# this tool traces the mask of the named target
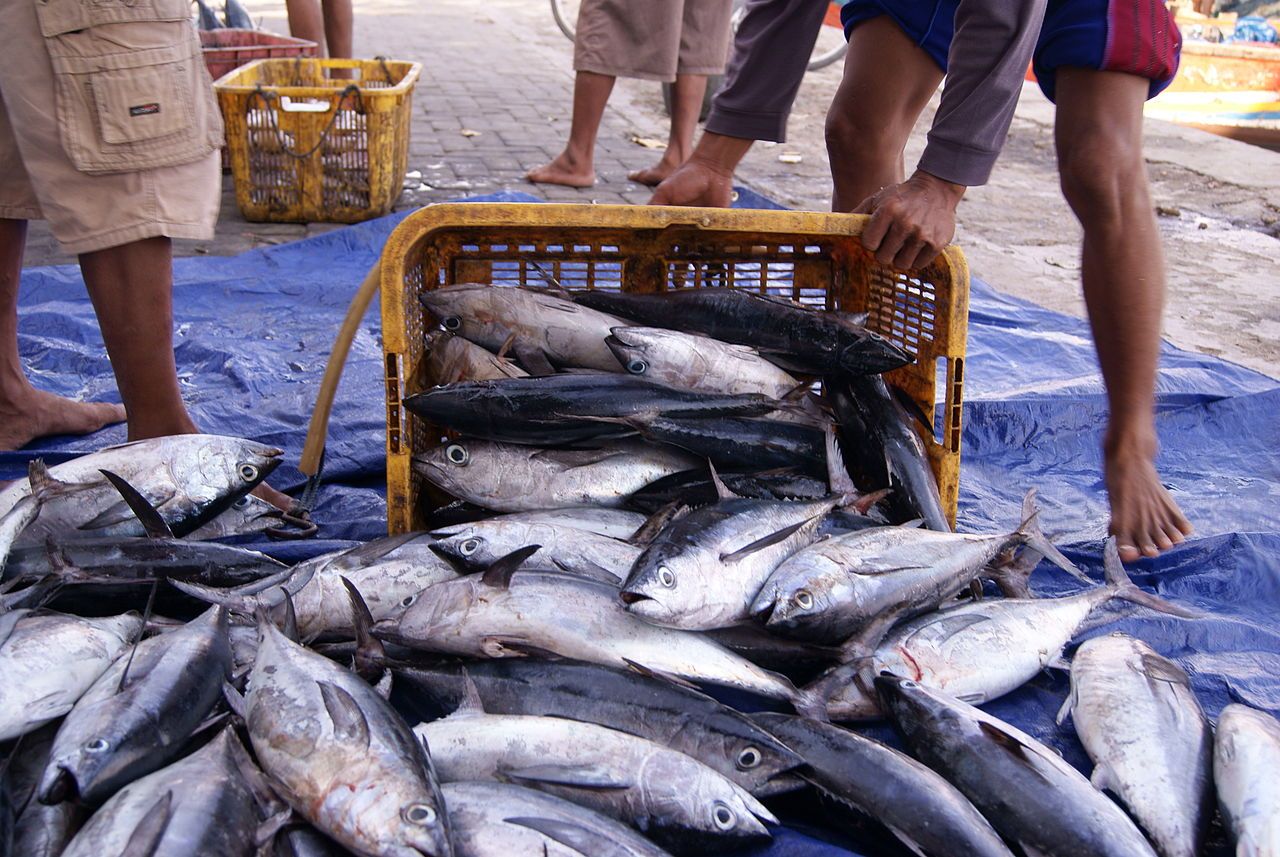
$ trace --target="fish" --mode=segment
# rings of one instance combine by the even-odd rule
[[[528,854],[543,857],[665,857],[668,853],[621,823],[561,798],[513,784],[485,782],[445,783],[442,788],[456,836],[458,857],[505,857]]]
[[[130,644],[142,629],[141,616],[129,614],[99,618],[84,618],[72,615],[15,610],[0,616],[0,731],[0,742],[16,738],[66,714],[95,681]]]
[[[1104,549],[1105,584],[1068,597],[1038,599],[987,599],[928,614],[897,626],[882,640],[871,657],[839,666],[807,689],[827,697],[830,717],[839,720],[873,719],[880,713],[875,697],[867,691],[865,675],[886,672],[905,676],[928,688],[940,690],[964,702],[981,705],[1017,689],[1052,664],[1060,662],[1063,649],[1098,606],[1117,598],[1182,618],[1197,618],[1204,614],[1140,590],[1130,579],[1120,563],[1113,536]]]
[[[1239,857],[1270,857],[1280,853],[1280,788],[1275,773],[1280,767],[1280,722],[1267,713],[1236,703],[1226,705],[1218,717],[1213,766],[1219,808]]]
[[[826,796],[881,823],[914,854],[955,857],[1012,857],[1012,853],[989,823],[962,793],[929,767],[888,746],[835,725],[785,714],[762,712],[750,716],[805,759],[803,777]]]
[[[446,813],[427,751],[393,708],[364,681],[345,668],[293,642],[268,621],[259,621],[261,640],[244,699],[239,704],[255,754],[265,773],[279,784],[281,796],[304,818],[345,847],[362,854],[446,857],[453,855]]]
[[[17,814],[12,829],[12,847],[7,853],[4,849],[4,834],[0,830],[0,853],[32,857],[58,857],[81,824],[85,814],[80,807],[65,803],[50,807],[39,802],[35,797],[59,723],[54,722],[28,733],[11,746],[8,762],[0,752],[0,781],[4,780],[7,772],[13,811]],[[3,785],[0,785],[0,804],[4,799]]]
[[[270,503],[251,494],[247,494],[232,503],[230,507],[213,519],[186,536],[189,541],[207,541],[262,533],[267,530],[281,525],[283,511]]]
[[[550,376],[461,382],[432,388],[405,398],[403,404],[412,414],[470,437],[502,442],[541,445],[567,444],[599,437],[620,437],[632,432],[600,418],[625,418],[648,414],[687,417],[728,415],[760,416],[791,405],[763,395],[730,395],[693,392],[663,386],[628,375],[596,374],[559,374]]]
[[[638,440],[624,441],[597,448],[547,449],[461,438],[413,456],[412,471],[434,485],[456,497],[496,511],[520,512],[580,505],[620,507],[630,493],[659,478],[697,466],[699,461],[684,451],[655,447]]]
[[[585,307],[542,290],[497,287],[479,283],[463,283],[422,291],[419,297],[422,304],[444,328],[494,352],[511,340],[510,351],[532,374],[549,375],[554,366],[587,368],[615,372],[619,370],[617,361],[604,341],[613,327],[625,325],[620,318]]]
[[[484,710],[492,714],[549,716],[589,722],[645,738],[699,760],[758,797],[778,793],[785,775],[803,762],[797,754],[748,717],[702,693],[684,685],[637,668],[619,669],[581,662],[512,658],[394,668],[397,692],[412,697],[423,710],[424,717],[435,718],[450,713],[466,703],[469,689],[473,687]]]
[[[724,342],[704,335],[689,334],[658,327],[624,327],[614,327],[604,341],[627,373],[673,387],[717,394],[739,394],[756,393],[778,399],[784,398],[800,386],[800,381],[794,376],[766,360],[752,347]]]
[[[216,14],[208,5],[204,0],[195,0],[198,8],[199,30],[213,30],[222,29],[223,27]]]
[[[76,702],[58,730],[37,794],[41,803],[56,804],[70,799],[98,805],[121,787],[172,762],[188,738],[221,700],[221,685],[230,675],[232,657],[225,610],[215,607],[188,624],[140,642],[129,655],[117,659]]]
[[[144,584],[157,579],[179,579],[215,586],[236,586],[255,581],[284,569],[283,564],[261,553],[236,546],[165,538],[108,537],[97,539],[81,539],[17,549],[12,553],[6,579],[37,581],[53,576],[67,583]]]
[[[252,19],[245,7],[237,0],[226,0],[224,9],[227,28],[255,29]]]
[[[279,465],[283,451],[251,441],[221,436],[192,434],[148,439],[106,448],[44,470],[36,468],[37,489],[47,497],[36,520],[15,540],[15,546],[43,545],[47,537],[62,542],[70,539],[146,535],[143,524],[102,471],[113,472],[136,489],[157,510],[175,536],[182,537],[215,518],[231,504],[254,488]],[[12,483],[0,493],[0,515],[7,514],[21,498],[32,494],[31,479]]]
[[[886,711],[914,756],[950,781],[979,810],[1005,840],[1025,853],[1053,857],[1074,857],[1086,854],[1101,857],[1156,857],[1145,837],[1117,804],[1093,788],[1083,776],[1052,750],[1024,733],[970,705],[901,675],[881,674],[874,679]]]
[[[528,373],[512,362],[497,356],[486,349],[448,331],[439,329],[428,331],[424,336],[422,372],[432,385],[456,383],[460,381],[528,377]]]
[[[824,430],[818,425],[764,418],[722,417],[673,418],[648,414],[618,419],[615,424],[627,426],[651,443],[675,446],[726,470],[762,470],[791,469],[810,476],[826,475]]]
[[[1214,807],[1212,757],[1214,734],[1193,692],[1188,674],[1174,662],[1161,656],[1145,642],[1117,633],[1085,640],[1072,658],[1070,693],[1057,719],[1060,724],[1070,715],[1081,742],[1095,766],[1090,780],[1096,788],[1114,793],[1144,831],[1161,857],[1194,857],[1202,853]]]
[[[901,620],[933,610],[981,576],[993,574],[988,567],[1002,552],[1027,545],[1090,586],[1094,583],[1047,540],[1038,524],[1033,489],[1024,499],[1020,526],[1009,534],[956,534],[917,528],[890,527],[866,530],[822,540],[800,550],[782,562],[767,580],[751,606],[751,615],[775,632],[824,643],[836,643],[859,633],[858,643],[872,650],[886,631]]]
[[[770,838],[763,821],[778,823],[773,814],[745,790],[695,759],[649,740],[601,726],[557,717],[487,714],[474,700],[443,719],[416,725],[413,730],[430,746],[442,782],[497,780],[511,782],[554,794],[634,826],[661,845],[684,853],[706,853],[703,849],[756,843]]]
[[[788,500],[816,500],[828,495],[830,491],[826,480],[803,474],[792,468],[783,468],[754,472],[739,472],[725,471],[717,467],[718,475],[727,488],[737,496],[750,498]],[[676,502],[693,508],[714,503],[718,498],[716,487],[706,467],[677,473],[655,480],[629,496],[626,502],[628,506],[650,515],[671,503]]]
[[[254,794],[241,773],[241,767],[251,765],[230,725],[197,752],[126,785],[97,810],[68,845],[62,857],[103,857],[107,855],[158,857],[190,857],[194,855],[253,855],[258,818]]]
[[[882,377],[875,375],[844,375],[824,378],[824,393],[835,415],[844,452],[855,482],[876,487],[886,486],[893,490],[886,499],[893,524],[921,518],[926,528],[940,532],[949,532],[953,529],[941,501],[938,485],[922,440],[912,423],[918,422],[931,430],[933,423],[922,414],[913,418]],[[911,401],[914,411],[919,408]]]
[[[36,519],[51,493],[47,481],[40,478],[44,471],[42,462],[33,462],[31,466],[32,476],[28,483],[30,492],[18,499],[8,511],[0,515],[0,581],[7,577],[6,569],[15,541]]]
[[[731,687],[765,697],[790,701],[803,707],[813,701],[797,692],[788,679],[760,668],[698,634],[655,626],[624,610],[616,586],[583,577],[539,572],[516,573],[522,560],[538,547],[530,546],[496,563],[481,575],[471,575],[427,589],[399,618],[379,622],[374,631],[384,639],[416,649],[464,656],[492,658],[547,654],[620,668],[636,664],[658,674],[676,676],[691,681]]]
[[[792,371],[814,374],[836,371],[863,374],[887,372],[913,362],[913,357],[888,340],[865,327],[863,320],[841,312],[823,312],[779,297],[730,288],[675,289],[657,294],[641,294],[583,291],[571,293],[577,303],[648,325],[708,335],[724,342],[751,346],[777,366]]]
[[[646,515],[632,511],[596,506],[570,506],[557,509],[536,510],[505,514],[502,519],[510,522],[543,523],[559,526],[566,526],[609,538],[627,540],[646,522]]]
[[[619,584],[625,579],[641,548],[620,540],[596,535],[572,527],[541,523],[528,523],[497,517],[433,532],[434,551],[471,570],[483,570],[503,557],[530,544],[538,544],[542,548],[523,563],[526,570],[558,571],[592,573],[603,572]]]

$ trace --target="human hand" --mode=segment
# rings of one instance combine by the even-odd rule
[[[955,210],[966,189],[963,185],[952,184],[923,171],[918,170],[903,183],[886,187],[864,201],[855,209],[855,213],[872,214],[862,233],[862,244],[882,263],[903,270],[917,269],[931,263],[953,238],[955,230]]]
[[[655,205],[698,206],[728,208],[732,203],[732,171],[726,171],[718,165],[693,155],[658,185],[648,204]]]

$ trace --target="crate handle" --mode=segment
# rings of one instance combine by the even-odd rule
[[[286,96],[280,97],[280,108],[286,112],[301,112],[322,113],[333,109],[333,105],[326,101],[308,100],[302,100],[296,101]]]
[[[246,101],[246,114],[250,111],[254,97],[260,99],[267,115],[281,152],[297,160],[305,160],[319,150],[327,140],[341,111],[335,108],[316,143],[304,152],[296,152],[289,147],[279,126],[275,111],[271,109],[270,99],[279,98],[275,93],[267,92],[259,83]],[[356,84],[349,84],[341,91],[337,104],[350,95],[354,94],[358,105],[358,112],[364,114],[365,110],[360,89]],[[282,109],[289,110],[282,102]]]

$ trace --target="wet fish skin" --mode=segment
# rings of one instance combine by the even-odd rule
[[[591,506],[571,506],[558,509],[537,510],[504,515],[503,520],[530,523],[544,523],[575,528],[598,535],[621,540],[629,539],[645,522],[645,515],[621,509]]]
[[[245,718],[253,748],[264,771],[282,786],[283,796],[304,818],[341,844],[361,854],[407,857],[453,855],[447,820],[425,749],[386,701],[354,673],[294,643],[268,622],[259,622],[262,637],[244,701]]]
[[[826,481],[801,474],[791,469],[760,472],[740,472],[722,471],[717,467],[719,478],[733,493],[746,498],[788,500],[815,500],[826,496],[830,492]],[[654,481],[631,495],[626,502],[628,506],[650,515],[675,500],[692,508],[713,503],[718,499],[715,486],[704,467],[674,474]]]
[[[143,640],[132,653],[121,657],[95,681],[66,716],[58,732],[40,785],[39,800],[50,805],[73,799],[97,805],[121,787],[164,766],[174,758],[185,742],[222,697],[221,686],[230,673],[232,654],[227,632],[227,614],[222,608],[213,608],[197,619],[177,629]]]
[[[193,541],[208,541],[238,536],[258,534],[280,525],[283,512],[273,505],[249,493],[232,502],[231,506],[216,517],[189,534],[186,538]]]
[[[617,821],[552,795],[511,784],[478,782],[445,783],[442,788],[457,838],[457,857],[508,857],[521,854],[535,854],[548,857],[665,857],[668,853]]]
[[[886,710],[914,756],[945,777],[970,800],[1007,842],[1044,857],[1077,857],[1091,854],[1100,857],[1155,857],[1155,851],[1121,808],[1101,793],[1051,749],[1022,732],[972,706],[900,676],[880,675],[874,680]]]
[[[523,362],[537,362],[536,356],[555,365],[597,369],[612,372],[618,371],[617,362],[603,341],[613,327],[625,324],[622,320],[608,314],[590,309],[542,290],[495,287],[489,284],[463,283],[422,291],[420,302],[446,329],[495,352],[513,335],[512,354]]]
[[[1280,722],[1267,713],[1234,702],[1223,709],[1218,719],[1213,766],[1219,806],[1239,857],[1270,857],[1280,852],[1280,791],[1275,774],[1280,768]]]
[[[414,456],[412,466],[417,474],[456,497],[498,511],[521,512],[577,505],[621,506],[629,494],[658,478],[697,466],[699,461],[683,451],[654,447],[641,441],[621,441],[599,449],[545,449],[462,438]]]
[[[719,394],[757,393],[780,399],[795,389],[800,383],[797,378],[764,359],[756,350],[747,346],[728,343],[703,335],[689,334],[662,327],[614,327],[604,341],[627,373],[670,386]]]
[[[466,703],[469,680],[487,713],[498,714],[551,716],[594,723],[654,741],[697,759],[759,797],[775,793],[778,778],[801,763],[799,757],[749,718],[701,693],[666,679],[644,675],[633,669],[621,670],[588,663],[511,658],[451,664],[408,666],[395,669],[397,690],[427,704],[424,714],[437,717],[451,712]]]
[[[147,839],[144,829],[159,837],[154,849],[144,852],[150,857],[189,857],[200,854],[246,857],[254,853],[254,835],[258,822],[254,797],[237,768],[235,752],[244,753],[230,726],[200,750],[122,788],[93,815],[68,846],[62,857],[99,857],[125,854],[128,843]]]
[[[423,366],[424,376],[436,385],[468,380],[488,380],[509,377],[527,377],[528,373],[510,361],[499,357],[482,347],[444,330],[431,330],[424,335]]]
[[[13,830],[11,854],[23,857],[59,857],[81,824],[84,814],[80,808],[68,802],[50,808],[36,800],[36,794],[59,724],[51,723],[23,736],[21,740],[10,748],[12,755],[9,770],[10,790],[17,815]],[[0,753],[0,768],[6,763]],[[7,853],[0,846],[0,854]]]
[[[698,761],[652,741],[593,724],[552,717],[488,714],[466,707],[445,718],[414,727],[432,748],[440,778],[445,782],[504,779],[554,794],[632,825],[663,846],[684,852],[693,846],[745,844],[769,838],[761,820],[777,823],[772,814],[746,791]]]
[[[97,539],[78,539],[59,544],[18,548],[11,556],[6,579],[16,577],[37,581],[53,574],[69,583],[84,582],[109,583],[147,582],[157,578],[190,580],[212,586],[234,586],[250,582],[283,569],[284,565],[263,554],[230,545],[196,542],[185,539],[140,539],[129,536]]]
[[[436,541],[432,549],[473,570],[482,570],[502,558],[528,545],[537,544],[542,548],[522,565],[525,570],[606,572],[620,584],[625,578],[641,549],[626,542],[589,533],[570,527],[505,520],[500,517],[433,532]]]
[[[910,355],[856,321],[840,313],[821,312],[786,299],[730,288],[676,289],[658,294],[607,293],[599,291],[573,292],[572,297],[579,304],[626,317],[649,326],[670,328],[692,333],[702,333],[725,342],[752,346],[784,369],[815,374],[839,370],[855,373],[877,373],[893,370],[913,361]]]
[[[266,478],[280,464],[282,450],[244,439],[209,435],[180,435],[137,441],[104,449],[49,468],[53,483],[39,516],[16,541],[16,545],[42,545],[50,537],[59,542],[74,538],[145,535],[142,525],[101,471],[105,469],[121,476],[149,500],[179,538],[202,526]],[[22,480],[0,491],[0,516],[9,511],[20,498],[31,493],[30,480]]]
[[[825,456],[825,436],[823,430],[815,425],[777,419],[733,417],[670,418],[656,415],[647,415],[627,420],[626,424],[634,428],[650,443],[668,444],[682,449],[725,470],[765,470],[791,468],[811,476],[825,476],[827,471]]]
[[[36,496],[28,495],[18,500],[9,511],[0,516],[0,580],[9,576],[8,566],[13,544],[20,535],[36,518],[41,510],[41,504]]]
[[[133,613],[94,619],[61,614],[14,611],[0,616],[0,674],[5,678],[0,684],[0,742],[13,739],[65,714],[93,683],[129,645],[142,628],[141,618]]]
[[[1191,688],[1189,676],[1175,663],[1159,655],[1148,644],[1117,632],[1085,641],[1072,658],[1070,695],[1059,716],[1060,723],[1069,712],[1077,734],[1095,766],[1091,780],[1096,787],[1115,794],[1146,833],[1161,857],[1194,857],[1201,853],[1213,812],[1212,760],[1213,732]]]
[[[962,793],[936,772],[912,758],[878,742],[831,724],[778,713],[755,713],[751,717],[802,756],[806,763],[805,778],[828,796],[880,822],[917,853],[955,857],[1013,857],[1011,852],[988,822]]]

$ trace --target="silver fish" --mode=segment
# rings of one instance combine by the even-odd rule
[[[693,758],[646,739],[598,725],[554,717],[486,714],[472,707],[464,707],[445,718],[416,726],[414,731],[431,746],[440,777],[446,782],[504,779],[555,794],[635,826],[659,842],[761,840],[769,836],[760,819],[774,823],[778,820],[745,789]]]
[[[794,391],[800,384],[797,378],[766,360],[755,349],[745,345],[735,345],[705,336],[652,327],[624,327],[614,327],[605,342],[628,373],[674,387],[720,394],[741,394],[758,393],[779,399]]]
[[[281,785],[283,797],[308,821],[345,846],[362,854],[398,857],[453,855],[445,812],[426,751],[392,707],[357,675],[293,642],[268,622],[259,622],[262,635],[243,708],[252,746],[265,772]]]
[[[525,570],[564,571],[594,571],[605,572],[621,584],[642,549],[617,539],[600,536],[570,527],[543,523],[528,523],[497,517],[440,530],[433,533],[437,540],[433,549],[470,567],[482,569],[525,546],[536,544],[542,548],[524,563]]]
[[[37,800],[36,794],[59,724],[52,723],[26,735],[11,748],[10,780],[17,816],[13,832],[13,845],[10,854],[25,857],[59,857],[79,827],[85,814],[80,808],[68,802],[53,806],[47,806]]]
[[[423,370],[427,384],[446,384],[470,380],[485,380],[509,377],[527,377],[528,373],[515,364],[492,353],[484,348],[445,330],[431,330],[424,335]]]
[[[1274,857],[1280,853],[1280,781],[1275,774],[1280,768],[1280,722],[1267,713],[1238,704],[1230,704],[1223,709],[1219,717],[1215,739],[1214,770],[1219,806],[1236,848],[1236,857]]]
[[[545,375],[549,364],[618,372],[618,363],[604,341],[613,327],[626,325],[623,320],[541,291],[518,288],[501,288],[486,284],[464,283],[421,292],[420,300],[448,331],[454,332],[477,344],[496,351],[514,336],[510,351],[530,371]]]
[[[194,434],[155,438],[103,449],[48,469],[43,492],[48,496],[37,519],[17,538],[17,545],[42,545],[48,536],[58,541],[115,535],[145,535],[142,524],[101,471],[114,472],[139,491],[180,537],[206,523],[262,481],[280,463],[281,450],[239,438]],[[30,479],[13,483],[0,492],[0,515],[8,513],[21,498],[32,493]]]
[[[32,613],[23,609],[0,615],[0,695],[0,742],[15,738],[67,713],[75,703],[142,630],[141,617],[131,614],[100,618],[87,618],[55,613]]]
[[[232,505],[212,520],[198,528],[186,537],[188,540],[205,541],[261,533],[281,523],[282,511],[273,505],[249,493],[230,504]]]
[[[612,508],[589,506],[573,506],[563,508],[511,513],[502,516],[501,520],[531,523],[544,523],[575,528],[599,535],[621,540],[629,539],[646,522],[646,516],[638,512]]]
[[[501,443],[461,439],[426,451],[413,457],[413,470],[431,483],[458,498],[492,510],[516,512],[580,505],[613,507],[621,505],[628,495],[657,479],[699,466],[700,461],[682,451],[655,447],[640,441],[623,441],[598,449],[545,449]]]
[[[232,657],[224,609],[215,608],[182,627],[144,640],[128,655],[117,659],[75,704],[60,727],[39,789],[39,799],[48,805],[74,798],[97,805],[120,787],[167,764],[180,752],[182,745],[221,698],[221,684],[229,675]]]
[[[1070,714],[1081,742],[1095,765],[1091,780],[1096,787],[1116,794],[1146,833],[1161,857],[1194,857],[1201,853],[1213,809],[1212,760],[1213,733],[1183,670],[1141,641],[1119,633],[1090,639],[1080,646],[1072,661],[1070,694],[1060,713],[1059,724]]]
[[[444,783],[442,790],[447,805],[456,841],[458,857],[509,857],[523,854],[559,857],[666,857],[667,853],[623,824],[564,799],[513,784],[482,782]]]

